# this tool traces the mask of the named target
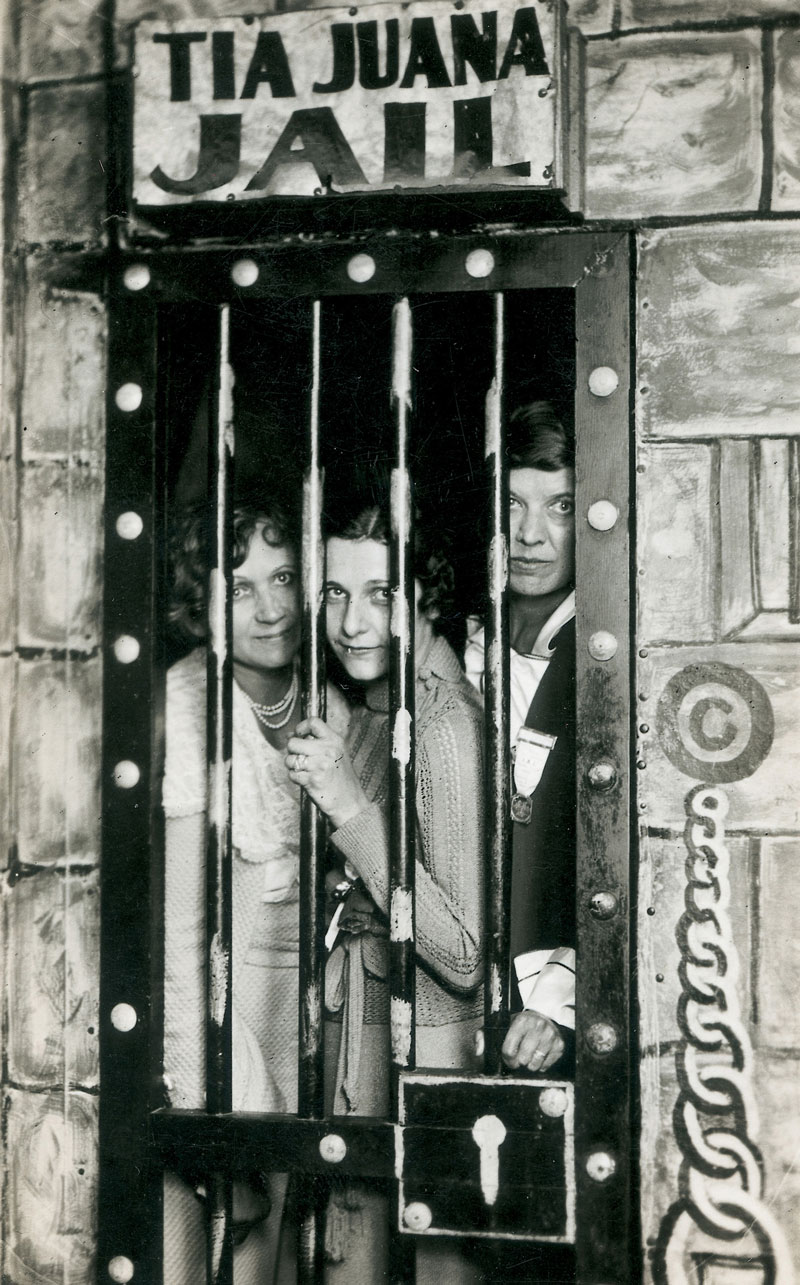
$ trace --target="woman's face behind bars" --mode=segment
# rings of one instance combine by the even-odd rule
[[[358,682],[368,684],[382,678],[388,672],[389,656],[391,593],[389,575],[389,547],[381,542],[370,539],[351,540],[332,537],[327,541],[326,552],[327,559],[325,584],[327,637],[331,647],[349,675]],[[431,622],[417,610],[415,630],[415,650],[418,663],[428,648],[432,635]],[[416,598],[418,603],[422,587],[416,582]]]
[[[574,544],[575,516],[574,494],[575,486],[573,468],[551,471],[525,467],[511,469],[509,473],[510,508],[509,534],[510,542],[510,583],[513,594],[536,597],[567,589],[573,584],[575,563]]]
[[[300,610],[296,552],[291,547],[267,543],[261,523],[255,530],[245,559],[233,574],[233,648],[235,665],[262,670],[282,669],[293,661],[300,643]]]

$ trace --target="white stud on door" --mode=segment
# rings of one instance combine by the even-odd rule
[[[499,1189],[499,1148],[506,1136],[506,1127],[498,1117],[492,1114],[481,1116],[475,1123],[472,1130],[472,1135],[480,1150],[480,1183],[485,1202],[491,1206],[495,1203]]]

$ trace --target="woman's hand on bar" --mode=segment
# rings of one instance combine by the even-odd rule
[[[348,755],[343,738],[318,717],[301,721],[288,742],[285,761],[291,780],[305,789],[315,803],[328,817],[335,828],[342,826],[369,805],[369,801],[361,786]]]
[[[503,1044],[501,1054],[504,1062],[511,1069],[525,1069],[532,1072],[544,1072],[554,1064],[564,1051],[565,1043],[555,1023],[544,1015],[527,1009],[514,1015]]]

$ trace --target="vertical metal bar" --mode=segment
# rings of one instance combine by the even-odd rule
[[[111,1260],[130,1260],[144,1280],[160,1280],[161,1171],[148,1157],[148,1114],[157,1101],[158,1083],[152,1062],[152,1015],[149,1004],[152,980],[151,902],[156,875],[150,853],[159,849],[159,753],[151,722],[161,680],[157,620],[162,587],[159,577],[158,530],[160,523],[161,460],[156,419],[157,349],[157,312],[151,302],[131,297],[121,284],[122,272],[113,260],[108,270],[114,295],[110,310],[108,371],[104,555],[106,586],[103,602],[102,821],[100,980],[100,1067],[103,1089],[99,1102],[98,1274],[106,1276]],[[114,645],[121,636],[136,639],[138,658],[124,665],[117,658]]]
[[[324,1062],[322,1002],[325,960],[324,937],[324,867],[326,836],[326,819],[304,791],[301,804],[300,912],[298,1114],[318,1120],[324,1113]],[[319,415],[321,352],[321,301],[312,301],[311,365],[312,373],[306,443],[306,466],[303,479],[302,548],[303,637],[302,645],[303,717],[325,716],[325,679],[323,601],[322,589],[324,558],[321,528],[324,475],[320,462]],[[300,1180],[297,1258],[299,1285],[323,1280],[323,1189],[318,1178],[306,1177]]]
[[[231,974],[232,926],[231,793],[232,715],[232,614],[230,592],[232,549],[230,534],[232,518],[232,383],[229,362],[229,306],[220,307],[215,385],[209,429],[208,476],[208,563],[209,567],[207,697],[206,920],[207,979],[206,1000],[206,1108],[209,1114],[232,1111],[232,1017]],[[232,1280],[231,1184],[224,1175],[214,1174],[209,1181],[208,1200],[207,1273],[210,1285],[228,1285]]]
[[[484,1015],[485,1035],[484,1072],[496,1075],[501,1072],[501,1051],[509,1001],[510,840],[509,727],[509,636],[507,603],[508,591],[508,478],[504,460],[504,384],[505,316],[504,296],[498,293],[493,296],[493,377],[486,401],[485,454],[490,534],[487,561],[488,608],[485,623],[485,722],[487,874],[485,898],[485,932],[486,954],[484,990]]]
[[[301,809],[299,1082],[298,1087],[299,1115],[319,1119],[323,1112],[322,990],[324,969],[324,854],[326,834],[325,818],[304,791]],[[323,473],[320,463],[319,436],[320,343],[320,300],[314,300],[312,307],[312,376],[306,446],[306,465],[303,484],[302,581],[303,601],[303,716],[325,716],[324,629],[321,613],[323,560],[321,520]]]
[[[389,686],[392,745],[390,768],[390,922],[389,967],[391,1056],[390,1109],[393,1120],[398,1121],[400,1073],[415,1067],[415,907],[414,902],[416,843],[415,753],[415,584],[413,558],[413,500],[409,470],[409,435],[412,406],[412,313],[407,297],[394,304],[392,319],[392,364],[391,407],[394,420],[394,460],[391,478],[391,519],[390,576],[392,591]],[[395,1222],[390,1222],[389,1277],[393,1282],[414,1282],[415,1245],[412,1240],[401,1236]]]
[[[623,464],[630,449],[631,388],[630,304],[632,283],[629,242],[597,236],[591,248],[595,256],[603,255],[603,266],[585,271],[576,288],[576,586],[578,609],[576,624],[577,739],[577,925],[575,1126],[577,1280],[638,1280],[641,1269],[632,1146],[633,1090],[639,1072],[630,1001],[635,982],[631,952],[632,895],[630,862],[632,769],[631,704],[631,596],[630,475]],[[595,532],[585,516],[598,499],[612,502],[619,515],[612,529]],[[610,367],[617,373],[617,387],[605,397],[591,392],[590,376],[597,367]],[[591,788],[591,770],[597,762],[612,764],[614,774],[608,789]],[[601,631],[617,640],[613,654],[599,659],[592,639]],[[613,1032],[613,1046],[599,1053],[594,1037],[597,1030]],[[598,894],[610,897],[611,914],[596,915],[591,911]]]
[[[392,588],[390,639],[390,716],[392,720],[390,868],[390,944],[389,948],[390,1022],[392,1058],[391,1112],[397,1120],[397,1094],[399,1073],[415,1066],[414,873],[416,850],[414,731],[415,702],[414,627],[413,507],[408,467],[411,400],[412,322],[409,300],[403,298],[394,305],[392,323],[392,376],[391,401],[395,431],[395,458],[391,478],[391,526],[390,573]]]

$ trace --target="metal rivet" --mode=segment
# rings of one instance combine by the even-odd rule
[[[124,1002],[116,1004],[112,1009],[110,1014],[110,1018],[113,1028],[120,1032],[126,1033],[134,1029],[138,1019],[136,1011],[133,1006]]]
[[[115,784],[122,789],[129,789],[134,787],[139,782],[140,776],[140,772],[138,766],[133,762],[129,760],[122,760],[116,764],[113,773],[113,779]]]
[[[151,280],[151,274],[149,268],[144,264],[132,265],[125,269],[123,276],[123,281],[126,288],[132,291],[138,291],[147,287]]]
[[[645,723],[641,723],[639,729],[642,734],[648,734],[650,730],[649,724]],[[640,700],[645,698],[640,695]]]
[[[121,385],[117,390],[115,394],[115,402],[117,406],[121,411],[129,413],[138,409],[141,404],[143,395],[141,386],[132,382]]]
[[[138,659],[140,652],[140,645],[137,639],[129,635],[122,635],[116,639],[113,645],[114,654],[117,660],[123,664],[129,664]]]
[[[587,514],[587,520],[592,528],[599,531],[608,531],[614,527],[619,517],[619,511],[613,503],[607,500],[600,500],[593,503],[589,508]]]
[[[137,538],[141,535],[143,528],[143,521],[141,517],[138,513],[132,511],[128,511],[119,515],[115,525],[117,533],[121,538],[128,540],[133,540]]]
[[[638,770],[645,770],[647,765],[646,761],[645,759],[638,760],[636,765]]]
[[[134,1264],[130,1259],[123,1255],[119,1255],[114,1257],[109,1261],[107,1270],[110,1279],[119,1285],[125,1285],[133,1279],[134,1273]]]
[[[558,1118],[565,1114],[567,1107],[567,1096],[563,1089],[549,1088],[542,1091],[539,1098],[539,1106],[542,1113],[551,1118]]]
[[[616,1163],[613,1157],[606,1152],[599,1151],[590,1154],[587,1158],[585,1168],[590,1178],[599,1183],[603,1183],[612,1177],[616,1171]]]
[[[590,912],[596,919],[605,920],[611,918],[616,914],[618,907],[618,899],[613,893],[606,891],[598,891],[591,895],[589,903],[589,908]]]
[[[347,274],[350,279],[357,283],[364,283],[370,280],[374,276],[376,269],[375,261],[371,256],[362,253],[354,256],[348,261],[347,268]]]
[[[664,983],[665,978],[663,973],[657,973],[655,979],[659,983]]]
[[[656,910],[654,906],[647,907],[646,912],[648,916],[653,916],[656,914]]]
[[[403,1221],[410,1230],[420,1232],[427,1230],[431,1225],[433,1220],[432,1213],[429,1207],[422,1202],[412,1202],[403,1209]]]
[[[114,1257],[109,1261],[107,1271],[111,1280],[121,1285],[125,1285],[133,1279],[134,1273],[134,1266],[132,1261],[125,1256],[120,1255]]]
[[[617,638],[610,631],[600,630],[592,634],[588,643],[588,650],[593,659],[600,661],[607,661],[614,657],[618,648]]]
[[[237,286],[244,287],[248,287],[252,285],[257,281],[259,274],[259,268],[254,260],[248,258],[235,261],[231,270],[231,276],[233,281]]]
[[[599,397],[606,397],[612,394],[617,388],[619,384],[619,378],[616,371],[612,368],[607,366],[601,366],[594,369],[589,376],[589,388],[592,394]]]
[[[585,1038],[588,1046],[594,1053],[606,1055],[612,1052],[618,1045],[618,1034],[611,1024],[599,1022],[591,1025],[586,1032]]]
[[[644,659],[648,657],[649,653],[646,648],[639,649],[639,657]]]
[[[319,1151],[322,1159],[331,1164],[338,1164],[344,1159],[347,1153],[347,1147],[345,1141],[341,1136],[334,1134],[327,1134],[319,1141]]]
[[[615,766],[611,762],[601,761],[591,765],[587,773],[587,778],[590,785],[594,790],[599,791],[609,789],[616,783],[617,775]]]
[[[487,249],[475,249],[468,254],[465,261],[466,272],[472,277],[478,279],[488,277],[494,269],[495,263],[494,255]]]

